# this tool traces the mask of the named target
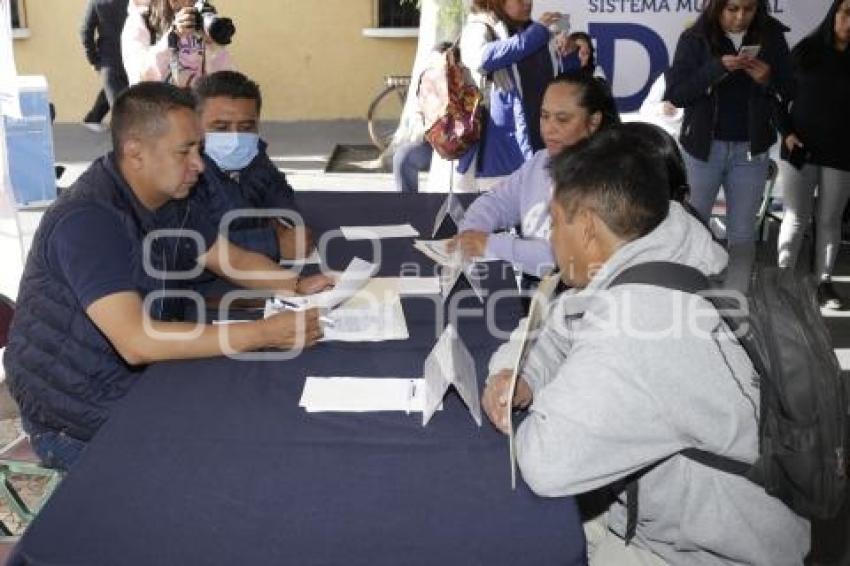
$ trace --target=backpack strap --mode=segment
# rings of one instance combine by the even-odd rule
[[[704,292],[709,291],[712,286],[709,278],[696,268],[673,262],[658,261],[638,264],[624,270],[609,284],[608,288],[629,284],[644,284],[692,294],[698,294],[711,303],[717,310],[723,320],[734,333],[740,328],[740,321],[725,314],[724,307],[730,305],[724,303],[722,298]],[[720,455],[694,448],[689,448],[678,453],[703,465],[728,473],[740,476],[749,477],[753,465]],[[657,462],[631,475],[625,482],[627,520],[625,539],[627,545],[631,542],[636,532],[638,513],[638,482],[641,477],[661,462]]]

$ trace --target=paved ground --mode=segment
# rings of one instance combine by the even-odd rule
[[[262,126],[263,137],[269,142],[269,155],[287,175],[295,190],[365,190],[388,191],[394,190],[390,174],[344,173],[328,174],[323,171],[335,144],[369,144],[365,121],[339,121],[314,123],[267,123]],[[55,129],[55,142],[57,162],[68,168],[59,185],[68,186],[84,170],[93,159],[106,152],[110,146],[108,134],[95,134],[76,124],[58,124]],[[815,525],[814,565],[850,565],[850,503],[838,519],[825,524]],[[834,313],[824,313],[836,347],[835,351],[844,369],[850,369],[850,311]],[[846,252],[840,259],[835,278],[840,292],[850,297],[850,264]],[[0,446],[13,439],[19,433],[19,422],[15,419],[0,421]],[[31,212],[23,214],[23,222],[32,227],[36,226],[41,213]],[[38,493],[39,485],[31,484],[26,486],[28,497]],[[0,520],[7,521],[10,512],[0,504]],[[12,520],[11,527],[16,529],[19,525]],[[768,252],[764,261],[772,261]]]
[[[336,144],[370,144],[365,121],[355,120],[323,122],[296,122],[292,123],[268,122],[261,124],[261,136],[269,143],[268,153],[278,167],[285,171],[292,186],[297,190],[351,190],[394,191],[391,175],[384,173],[324,173],[325,166]],[[69,167],[59,182],[62,186],[70,185],[92,160],[110,150],[111,144],[108,133],[94,133],[77,124],[56,124],[54,131],[56,161]]]

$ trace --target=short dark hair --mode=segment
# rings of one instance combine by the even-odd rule
[[[199,110],[203,108],[204,103],[207,99],[217,97],[225,97],[239,99],[248,99],[256,101],[258,114],[262,106],[262,98],[259,86],[245,75],[237,71],[226,70],[215,72],[200,78],[193,88],[196,97]]]
[[[648,158],[658,160],[660,166],[666,170],[669,190],[669,198],[683,204],[690,192],[686,166],[678,144],[673,136],[658,125],[646,122],[634,121],[617,126],[624,135],[632,137],[636,148],[646,152]]]
[[[646,153],[635,146],[633,138],[624,134],[619,128],[612,128],[600,132],[580,144],[572,151],[562,153],[552,159],[550,169],[555,186],[554,199],[570,220],[580,207],[587,207],[594,211],[612,232],[621,239],[631,241],[647,235],[661,223],[669,212],[669,198],[667,174],[658,161],[646,158]]]
[[[112,110],[111,131],[114,152],[119,159],[123,154],[123,147],[128,138],[133,135],[149,138],[163,135],[168,129],[168,113],[183,108],[195,111],[195,101],[191,93],[186,90],[164,82],[142,82],[128,88],[118,97]]]
[[[599,126],[600,131],[612,125],[620,123],[619,113],[608,83],[604,79],[593,76],[580,69],[576,69],[559,74],[548,83],[547,89],[556,84],[567,84],[577,86],[580,90],[579,105],[592,115],[598,111],[603,116]]]

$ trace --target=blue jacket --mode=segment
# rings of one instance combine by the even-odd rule
[[[95,207],[115,217],[127,232],[130,248],[127,258],[135,290],[143,297],[151,292],[165,289],[166,282],[148,274],[144,268],[142,246],[145,236],[155,229],[189,227],[200,230],[207,247],[215,240],[215,231],[203,225],[203,220],[189,214],[184,201],[169,203],[154,213],[142,206],[120,174],[112,157],[108,156],[96,161],[46,212],[36,232],[21,282],[17,306],[4,359],[10,390],[32,432],[58,431],[83,441],[89,440],[106,420],[112,405],[127,393],[142,368],[128,366],[87,315],[61,269],[50,263],[48,250],[57,224],[74,211],[83,214]],[[159,271],[185,270],[193,265],[198,254],[180,253],[185,249],[158,237],[151,243],[151,263]],[[184,305],[173,302],[161,307],[154,305],[152,315],[167,318],[181,311]],[[177,240],[186,246],[188,237]],[[91,249],[90,254],[98,254],[98,249]]]
[[[547,64],[551,70],[551,76],[541,78],[544,85],[567,66],[577,65],[577,58],[573,55],[562,61],[548,48],[551,32],[544,26],[536,22],[509,37],[503,23],[494,23],[486,13],[472,14],[466,24],[461,42],[461,55],[464,63],[478,78],[479,87],[486,93],[485,84],[490,84],[487,117],[483,138],[479,145],[461,158],[458,169],[462,174],[469,168],[477,151],[478,160],[476,176],[481,177],[497,177],[509,175],[533,156],[537,148],[532,147],[526,113],[523,107],[522,81],[516,65],[528,57],[546,59],[540,63]]]
[[[283,209],[299,213],[293,190],[286,179],[266,154],[267,144],[261,140],[259,153],[246,168],[234,174],[222,171],[211,158],[204,154],[205,172],[190,197],[191,205],[201,207],[210,221],[223,233],[222,219],[227,212],[250,209]],[[228,239],[241,248],[261,254],[279,262],[280,254],[277,236],[270,217],[241,217],[234,220],[228,228]]]

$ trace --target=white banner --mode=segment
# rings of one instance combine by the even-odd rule
[[[703,0],[536,0],[534,7],[535,16],[547,11],[556,11],[570,14],[572,31],[586,31],[594,38],[597,49],[597,61],[611,82],[620,110],[626,112],[637,110],[656,77],[668,68],[674,54],[678,37],[685,28],[694,22],[699,15]],[[831,3],[831,0],[768,0],[773,16],[792,29],[786,36],[791,46],[814,29],[825,16]]]

